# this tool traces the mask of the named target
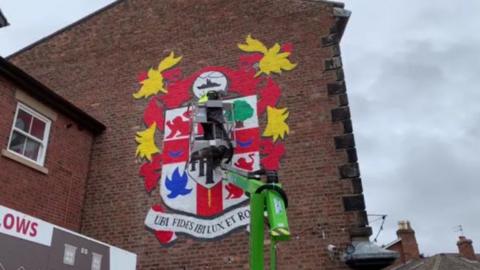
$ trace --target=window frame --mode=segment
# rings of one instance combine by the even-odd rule
[[[50,131],[52,120],[42,114],[34,109],[25,104],[21,102],[17,102],[16,110],[14,116],[6,149],[8,152],[42,167],[44,167],[48,146]],[[13,135],[14,130],[27,138],[41,144],[37,160],[32,159],[22,154],[16,152],[10,149],[10,145]],[[45,129],[44,133],[43,140],[41,140],[30,134],[16,127],[15,124],[17,120],[18,114],[20,110],[22,110],[45,123]],[[33,124],[33,118],[32,121]]]

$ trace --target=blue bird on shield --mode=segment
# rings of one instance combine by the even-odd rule
[[[192,189],[188,189],[186,188],[188,183],[188,176],[186,172],[184,172],[181,176],[179,171],[179,167],[177,167],[170,178],[167,176],[165,183],[166,188],[171,192],[167,196],[168,198],[173,199],[179,196],[180,195],[187,195],[192,192]]]

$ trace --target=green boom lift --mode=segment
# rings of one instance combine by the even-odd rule
[[[286,211],[288,204],[287,197],[278,180],[277,172],[260,170],[255,172],[244,172],[231,166],[231,161],[235,144],[233,128],[235,124],[234,105],[230,102],[221,100],[218,92],[210,91],[206,96],[201,98],[198,103],[193,106],[192,123],[192,134],[190,138],[190,160],[197,160],[204,159],[207,163],[207,179],[213,175],[213,171],[222,174],[225,182],[231,183],[242,189],[250,198],[250,237],[249,241],[250,251],[250,270],[264,270],[264,263],[265,216],[268,223],[270,239],[270,269],[276,269],[276,242],[290,239],[290,233]],[[203,135],[198,128],[199,123],[202,127]]]

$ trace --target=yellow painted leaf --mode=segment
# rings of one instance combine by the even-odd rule
[[[138,143],[136,151],[136,155],[140,157],[141,158],[145,158],[150,161],[151,161],[152,157],[152,155],[159,152],[158,148],[155,144],[155,139],[154,139],[156,127],[156,123],[154,122],[150,127],[143,131],[141,131],[137,132],[135,140]]]
[[[296,64],[291,63],[287,57],[291,54],[287,52],[280,53],[280,45],[277,43],[270,49],[268,51],[260,61],[259,64],[259,72],[257,72],[256,77],[262,73],[269,75],[273,72],[274,73],[280,73],[284,70],[288,71],[296,67]]]
[[[147,98],[150,96],[157,94],[159,92],[167,93],[167,91],[164,87],[163,82],[163,78],[162,74],[158,71],[152,68],[148,71],[148,78],[141,82],[142,85],[139,91],[134,94],[133,95],[134,98],[138,99],[143,98]]]
[[[242,51],[249,52],[260,52],[264,54],[267,53],[267,48],[262,42],[251,37],[251,35],[248,35],[246,39],[246,44],[238,44],[238,46]]]
[[[164,83],[163,79],[162,72],[172,67],[178,63],[183,57],[175,57],[172,51],[169,56],[165,58],[160,62],[158,66],[158,70],[150,68],[147,75],[148,75],[147,79],[141,82],[141,87],[139,91],[133,94],[133,97],[137,99],[143,98],[147,98],[160,92],[165,93],[169,91],[164,87]]]
[[[183,56],[180,56],[176,58],[175,57],[173,52],[171,52],[169,56],[164,59],[159,63],[158,70],[160,72],[164,71],[174,66],[179,62],[181,61],[182,57]]]
[[[277,58],[282,59],[286,59],[290,54],[290,52],[282,52],[284,53],[279,53],[277,56]]]
[[[268,120],[267,125],[264,132],[263,131],[263,136],[272,137],[274,142],[279,138],[283,139],[285,135],[289,133],[289,127],[286,123],[286,119],[289,117],[289,113],[287,108],[278,109],[273,107],[267,106],[267,116]]]
[[[277,55],[280,51],[281,48],[279,44],[277,43],[275,43],[273,47],[268,50],[266,54],[269,55]]]
[[[255,39],[248,35],[245,44],[238,44],[238,46],[242,51],[249,52],[259,52],[263,54],[262,58],[259,62],[259,70],[255,76],[258,76],[262,74],[270,75],[272,73],[280,73],[283,71],[288,71],[294,69],[296,66],[296,64],[291,63],[289,59],[290,53],[288,52],[281,52],[281,47],[279,43],[275,43],[269,50],[261,41]]]
[[[290,70],[294,69],[297,65],[298,64],[294,64],[292,63],[287,59],[280,59],[279,62],[279,66],[281,69],[289,71]]]

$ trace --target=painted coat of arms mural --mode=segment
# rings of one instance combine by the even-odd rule
[[[280,160],[285,153],[285,148],[282,141],[289,132],[289,128],[286,122],[289,113],[287,108],[276,108],[281,95],[281,89],[271,75],[291,70],[297,66],[289,61],[293,48],[291,44],[275,44],[270,48],[248,35],[244,44],[238,44],[239,49],[244,53],[240,57],[236,68],[217,66],[203,67],[193,74],[185,76],[179,67],[182,57],[176,57],[173,52],[159,63],[158,68],[151,68],[146,72],[139,75],[140,89],[132,95],[136,99],[148,99],[148,103],[144,112],[143,119],[146,129],[136,133],[137,150],[136,154],[141,163],[139,174],[143,177],[146,191],[151,192],[158,187],[163,204],[153,205],[146,215],[145,225],[155,232],[155,236],[163,244],[168,244],[174,241],[178,234],[186,234],[199,239],[214,239],[249,224],[249,208],[245,203],[248,198],[241,189],[231,184],[224,183],[221,175],[200,160],[189,161],[189,143],[192,129],[202,129],[191,124],[191,108],[188,104],[201,98],[209,91],[223,92],[224,101],[233,103],[235,124],[234,131],[236,145],[232,162],[236,168],[246,171],[255,171],[262,167],[268,170],[277,170],[280,165]],[[263,131],[258,122],[266,114],[267,123]]]

